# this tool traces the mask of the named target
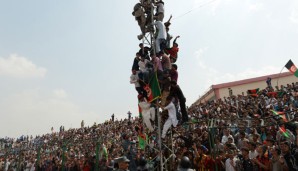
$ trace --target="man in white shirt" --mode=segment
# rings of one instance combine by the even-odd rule
[[[167,36],[166,29],[164,25],[161,21],[157,21],[152,24],[155,25],[158,31],[158,34],[155,41],[156,51],[156,53],[158,53],[163,50],[166,46],[166,40]]]
[[[4,171],[8,171],[9,165],[10,167],[10,163],[9,159],[7,159],[5,165]]]
[[[26,163],[27,163],[25,167],[25,171],[30,171],[30,170],[32,166],[32,164],[30,160],[26,161]]]
[[[225,170],[228,171],[236,171],[236,164],[237,158],[235,156],[233,151],[229,151],[228,154],[229,154],[229,158],[227,160],[226,158],[225,165]]]
[[[132,70],[132,73],[130,77],[130,83],[135,85],[135,89],[137,90],[138,94],[142,94],[140,87],[141,88],[140,86],[138,72],[136,70]]]
[[[140,71],[143,72],[147,72],[147,66],[146,68],[147,63],[151,62],[150,61],[146,59],[144,58],[146,57],[141,57],[141,59],[138,63]]]
[[[169,128],[173,125],[175,127],[177,126],[178,122],[176,114],[176,110],[175,106],[172,101],[172,97],[168,96],[170,97],[167,98],[166,105],[165,107],[161,106],[162,110],[167,110],[168,112],[168,118],[164,124],[162,132],[162,138],[164,139]]]
[[[232,135],[230,134],[230,130],[228,129],[224,129],[223,133],[224,135],[222,137],[222,142],[221,140],[222,144],[225,144],[228,140],[228,138],[231,138],[232,139],[232,143],[234,143],[234,139]]]
[[[141,4],[142,3],[137,3],[134,7],[132,14],[134,17],[135,15],[135,18],[138,23],[138,25],[139,25],[143,35],[144,34],[145,34],[146,31],[145,26],[146,19],[145,16],[144,9]]]
[[[249,151],[250,149],[249,153],[249,157],[250,159],[254,159],[258,156],[258,152],[256,150],[256,143],[252,142],[249,142]]]
[[[139,105],[142,110],[142,117],[144,122],[146,126],[149,130],[151,132],[155,131],[154,130],[154,129],[151,123],[151,119],[153,122],[155,119],[155,111],[154,107],[151,107],[151,103],[147,102],[147,101],[143,96],[139,96],[139,101],[140,99]]]
[[[146,59],[144,58],[146,57],[141,57],[141,60],[138,62],[139,68],[141,72],[139,75],[139,78],[145,82],[148,81],[149,73],[147,66],[147,65],[150,61]]]

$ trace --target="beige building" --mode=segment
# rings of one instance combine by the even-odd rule
[[[260,89],[264,89],[268,86],[267,85],[266,81],[268,77],[270,77],[272,86],[274,87],[278,85],[285,85],[298,82],[298,78],[293,75],[293,74],[289,72],[285,72],[285,73],[269,75],[253,78],[237,81],[220,84],[214,85],[211,86],[208,91],[199,98],[194,104],[203,103],[212,100],[221,99],[219,98],[227,97],[231,95],[247,95],[247,90],[255,89],[260,88]]]

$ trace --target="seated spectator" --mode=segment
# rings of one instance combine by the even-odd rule
[[[162,22],[164,18],[164,2],[162,0],[158,0],[160,1],[157,1],[154,5],[157,7],[155,16],[154,17],[155,20]]]
[[[140,52],[139,54],[137,51],[136,56],[134,59],[132,67],[132,70],[139,71],[139,65],[138,64],[141,59]]]
[[[144,9],[141,4],[142,3],[137,3],[134,7],[132,14],[134,17],[135,15],[135,18],[138,23],[138,25],[139,25],[143,35],[144,34],[146,33],[146,30],[145,26],[146,20],[145,16]]]

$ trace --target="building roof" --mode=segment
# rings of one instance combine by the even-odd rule
[[[273,79],[276,78],[284,77],[292,75],[294,75],[290,72],[284,72],[284,73],[268,75],[264,76],[258,77],[247,79],[236,81],[225,83],[214,85],[210,86],[213,88],[211,89],[216,89],[229,87],[241,85],[250,83],[254,82],[263,81],[267,79],[269,77]]]

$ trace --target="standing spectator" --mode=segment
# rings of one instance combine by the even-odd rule
[[[172,64],[172,67],[170,71],[170,76],[172,81],[176,81],[177,84],[178,82],[178,71],[177,70],[178,68],[176,64]]]
[[[269,76],[266,81],[268,87],[272,87],[271,82],[271,78]]]
[[[128,114],[128,122],[132,121],[131,120],[131,114],[132,114],[129,110],[127,114]]]
[[[164,124],[162,132],[162,136],[160,136],[164,139],[169,128],[172,126],[176,127],[178,123],[178,121],[176,115],[176,109],[172,101],[172,98],[169,96],[166,101],[166,102],[165,106],[159,106],[163,109],[161,110],[167,110],[168,112],[168,118]]]
[[[152,24],[155,25],[158,31],[158,34],[156,38],[155,44],[156,48],[156,52],[157,54],[161,51],[163,51],[166,45],[166,40],[167,36],[164,24],[160,21],[157,21]]]
[[[111,117],[112,121],[113,123],[114,121],[114,112]]]
[[[82,120],[81,123],[81,128],[85,127],[84,126],[84,120]]]
[[[182,116],[182,123],[188,122],[188,114],[186,108],[186,99],[183,93],[176,81],[171,81],[171,89],[170,96],[177,98],[179,101],[180,108]]]

